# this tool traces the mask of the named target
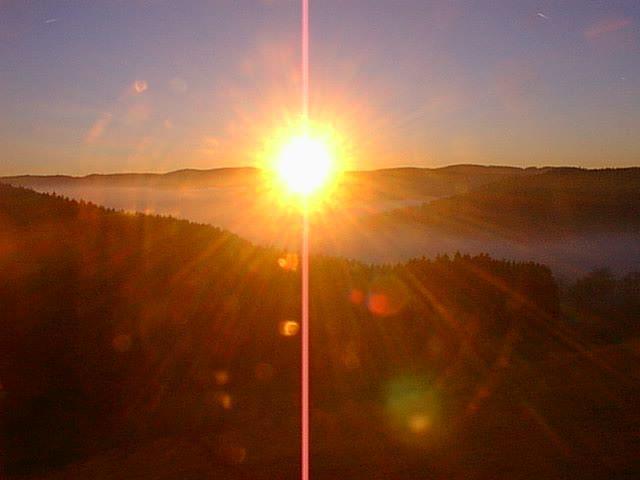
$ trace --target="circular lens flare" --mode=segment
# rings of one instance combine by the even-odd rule
[[[332,159],[326,144],[320,140],[305,134],[295,137],[285,144],[279,154],[276,168],[279,178],[290,191],[298,195],[309,196],[325,184],[329,178],[332,170]]]

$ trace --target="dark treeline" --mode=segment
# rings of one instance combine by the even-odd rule
[[[120,213],[83,203],[0,185],[0,366],[3,462],[5,474],[45,471],[115,448],[130,448],[159,438],[196,437],[214,463],[297,462],[299,363],[299,275],[296,256],[255,246],[225,231],[170,218]],[[637,308],[637,298],[623,292],[637,287],[637,277],[603,282],[597,275],[578,282],[564,301],[549,269],[535,263],[517,263],[457,254],[392,266],[370,266],[338,258],[313,257],[311,268],[312,368],[314,447],[320,457],[341,458],[340,449],[359,448],[350,458],[371,456],[369,445],[384,445],[377,462],[407,454],[408,462],[422,462],[426,428],[434,439],[455,436],[458,452],[470,451],[489,434],[475,438],[469,425],[491,396],[515,404],[508,378],[523,368],[583,348],[586,337],[573,335],[585,311],[605,321],[609,296],[598,301],[594,289],[620,299],[622,311]],[[630,315],[623,322],[625,339],[635,332]],[[573,325],[562,319],[568,304],[574,309]]]
[[[599,269],[573,282],[569,282],[561,284],[563,314],[569,324],[589,343],[601,344],[620,343],[640,336],[640,272],[632,272],[618,278],[606,269]]]

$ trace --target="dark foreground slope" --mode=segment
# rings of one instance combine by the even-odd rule
[[[298,319],[299,279],[294,256],[256,247],[222,230],[167,218],[124,214],[6,186],[0,186],[0,363],[3,475],[42,478],[294,478],[298,473],[298,338],[291,322]],[[312,413],[314,478],[374,479],[379,478],[619,478],[637,473],[638,350],[632,343],[595,350],[582,343],[560,320],[557,287],[548,269],[537,264],[498,262],[484,256],[418,260],[394,267],[373,267],[334,258],[312,259]]]

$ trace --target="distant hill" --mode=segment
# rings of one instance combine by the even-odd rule
[[[229,168],[208,170],[182,170],[165,174],[135,174],[91,175],[84,177],[46,176],[1,177],[0,181],[46,193],[53,193],[78,200],[90,201],[103,206],[129,211],[169,215],[227,229],[257,244],[265,246],[275,245],[281,248],[295,248],[298,242],[298,216],[282,198],[282,191],[268,172],[252,168]],[[345,173],[339,176],[323,208],[324,214],[320,221],[328,220],[329,226],[315,230],[339,234],[341,227],[350,225],[361,217],[405,206],[419,204],[470,190],[480,185],[513,175],[529,174],[538,171],[504,167],[453,166],[439,169],[423,169],[403,168]]]
[[[379,170],[347,172],[344,177],[344,195],[348,197],[356,197],[364,195],[369,195],[384,199],[395,199],[429,197],[436,198],[449,196],[470,191],[481,185],[491,183],[504,178],[542,173],[545,169],[471,165],[455,165],[441,168],[416,168],[412,167],[383,169]]]
[[[468,236],[498,236],[510,238],[559,237],[580,233],[607,232],[638,232],[640,228],[640,168],[589,170],[570,168],[552,168],[538,175],[511,176],[492,183],[482,185],[472,191],[439,200],[420,206],[411,206],[377,215],[375,221],[421,224],[433,230]]]
[[[629,272],[640,259],[639,193],[638,168],[599,170],[548,167],[527,169],[470,165],[459,165],[435,169],[402,168],[344,173],[320,215],[313,216],[313,251],[375,263],[398,262],[425,255],[432,256],[460,251],[523,261],[534,260],[549,266],[556,273],[576,278],[596,268],[609,268],[618,273]],[[259,169],[221,169],[206,171],[180,171],[167,174],[100,175],[51,181],[59,177],[22,177],[5,180],[35,189],[122,210],[170,215],[227,229],[259,245],[296,249],[299,239],[299,217],[282,198],[280,192]]]
[[[440,168],[395,168],[367,171],[358,171],[346,172],[342,178],[343,186],[338,193],[346,198],[376,198],[384,200],[420,199],[430,199],[467,191],[481,185],[506,177],[538,173],[544,170],[468,165],[457,165]],[[48,189],[52,187],[75,186],[170,188],[181,188],[194,189],[212,187],[237,186],[257,187],[264,179],[261,171],[255,168],[221,168],[208,170],[187,169],[161,174],[137,173],[109,174],[94,174],[81,177],[54,175],[48,176],[28,175],[5,177],[0,177],[0,182],[36,189]]]
[[[41,187],[75,185],[94,186],[133,187],[162,188],[200,188],[218,186],[226,186],[236,184],[250,184],[258,180],[259,172],[256,168],[223,168],[207,170],[185,169],[162,174],[146,173],[93,174],[80,177],[61,175],[25,175],[0,177],[1,182],[13,185],[37,189]]]

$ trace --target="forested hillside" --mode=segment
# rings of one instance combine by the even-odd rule
[[[256,247],[223,230],[168,218],[127,214],[0,184],[0,366],[3,460],[5,475],[46,473],[72,462],[101,458],[61,474],[73,478],[109,478],[124,452],[137,452],[138,462],[148,462],[147,478],[153,478],[154,457],[172,450],[173,466],[183,463],[187,471],[226,472],[224,478],[289,478],[297,463],[299,391],[299,274],[295,254]],[[515,402],[515,416],[525,403],[531,412],[525,423],[548,411],[560,419],[568,404],[560,411],[525,400],[533,387],[542,404],[548,401],[548,391],[538,391],[538,364],[582,352],[584,347],[561,320],[558,288],[548,268],[540,265],[458,255],[431,260],[420,259],[396,266],[370,266],[338,258],[313,257],[311,267],[312,391],[314,449],[319,478],[327,478],[358,465],[364,479],[379,471],[398,478],[416,478],[410,468],[429,468],[444,474],[465,465],[447,454],[456,444],[456,455],[475,455],[480,444],[545,434],[528,427],[515,433],[494,418],[492,402]],[[535,444],[532,465],[521,466],[527,473],[536,472],[551,445]],[[493,461],[507,465],[528,443],[515,441],[513,455],[498,455]],[[583,453],[562,463],[567,468],[584,468]],[[191,446],[189,461],[179,455],[185,441]],[[406,473],[393,473],[401,457]],[[610,468],[597,462],[592,471]],[[490,472],[491,464],[477,467]]]
[[[470,192],[435,201],[418,207],[409,207],[378,215],[376,222],[413,222],[447,232],[472,236],[488,236],[493,235],[525,239],[533,237],[550,237],[555,238],[578,233],[599,233],[637,232],[640,227],[640,168],[589,170],[573,168],[554,168],[537,175],[526,175],[514,176],[481,186]]]

